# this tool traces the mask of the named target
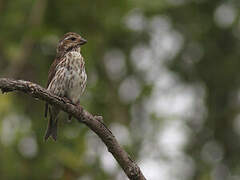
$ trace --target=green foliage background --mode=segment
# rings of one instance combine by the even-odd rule
[[[45,87],[49,67],[55,56],[55,48],[60,37],[69,30],[80,34],[89,41],[82,49],[82,53],[85,58],[88,77],[87,89],[81,101],[82,106],[94,114],[102,115],[106,123],[112,130],[123,146],[139,164],[148,179],[219,180],[231,180],[240,179],[240,120],[239,116],[240,52],[240,23],[239,14],[240,2],[236,0],[221,1],[213,0],[156,0],[146,1],[142,0],[96,1],[61,0],[0,0],[0,77],[9,77],[33,81]],[[33,99],[21,93],[11,93],[7,95],[0,95],[0,179],[71,179],[88,180],[127,179],[96,135],[85,127],[74,121],[70,124],[66,122],[66,115],[62,112],[58,141],[43,141],[47,121],[43,116],[44,103]]]

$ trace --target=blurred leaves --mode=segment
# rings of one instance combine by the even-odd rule
[[[60,37],[69,30],[79,33],[89,41],[81,50],[85,59],[88,76],[87,90],[81,100],[81,104],[92,113],[101,115],[124,147],[139,162],[145,176],[150,180],[166,179],[177,180],[240,179],[239,156],[240,145],[239,140],[239,80],[240,30],[239,9],[240,3],[236,0],[223,1],[189,0],[154,0],[150,2],[141,0],[98,1],[56,0],[28,0],[14,1],[0,0],[0,76],[5,76],[33,81],[45,87],[49,67],[55,56],[55,48]],[[66,123],[66,115],[62,112],[58,142],[42,142],[47,121],[43,116],[44,103],[32,99],[22,94],[8,94],[0,96],[0,179],[76,179],[83,180],[122,179],[126,178],[117,165],[110,157],[105,147],[97,137],[84,126],[80,126],[76,122]]]

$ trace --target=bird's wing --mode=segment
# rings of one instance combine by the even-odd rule
[[[48,75],[47,88],[49,85],[56,73],[56,67],[60,62],[64,60],[64,58],[55,58],[55,59],[51,65],[49,70]]]
[[[65,60],[65,58],[60,57],[56,57],[52,64],[51,64],[48,74],[47,89],[48,87],[56,73],[56,67],[60,62]],[[48,103],[46,103],[45,106],[45,115],[44,113],[45,118],[47,118],[48,110]]]

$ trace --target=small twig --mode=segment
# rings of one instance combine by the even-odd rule
[[[0,88],[3,93],[7,92],[16,91],[20,91],[25,93],[33,97],[47,102],[52,105],[58,106],[62,110],[66,112],[70,115],[75,117],[80,123],[84,123],[86,125],[99,136],[104,143],[107,147],[109,152],[114,156],[118,163],[124,171],[128,178],[132,180],[146,180],[140,169],[137,164],[133,161],[123,148],[121,147],[112,133],[103,122],[102,117],[94,116],[87,111],[81,107],[67,102],[62,98],[55,95],[38,85],[28,81],[19,80],[15,80],[4,78],[0,78]]]

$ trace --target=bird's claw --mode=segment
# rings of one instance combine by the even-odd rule
[[[63,102],[66,104],[68,103],[74,105],[75,107],[76,103],[75,105],[72,101],[65,97],[62,97]]]
[[[79,104],[77,104],[77,106],[81,113],[83,112],[83,107]]]

